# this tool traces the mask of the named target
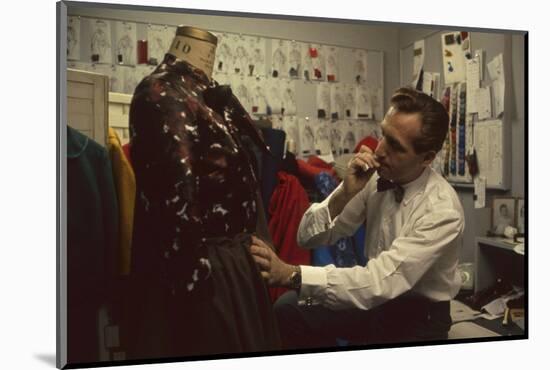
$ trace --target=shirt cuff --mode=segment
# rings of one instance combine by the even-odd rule
[[[319,234],[327,231],[333,227],[338,217],[338,216],[332,219],[330,214],[329,205],[330,200],[335,192],[342,185],[340,184],[327,198],[320,203],[313,203],[304,215],[305,219],[305,228],[302,232],[301,239],[306,240]]]
[[[307,231],[311,235],[315,235],[328,230],[332,226],[333,222],[331,218],[328,203],[321,203],[312,205],[312,212],[308,215],[314,219],[312,220],[308,220],[311,229]]]
[[[322,302],[327,288],[327,272],[325,267],[311,266],[306,266],[300,265],[302,279],[299,297],[299,304],[318,304]]]

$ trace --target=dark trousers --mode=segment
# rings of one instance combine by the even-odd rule
[[[422,297],[402,296],[387,302],[370,310],[351,309],[334,311],[319,305],[309,306],[298,306],[298,300],[296,292],[290,290],[278,299],[274,307],[284,349],[294,349],[336,347],[338,338],[344,340],[350,345],[414,342],[446,339],[451,323],[449,302],[432,302]]]

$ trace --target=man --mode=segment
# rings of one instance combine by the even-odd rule
[[[332,244],[342,237],[352,235],[361,224],[366,224],[365,252],[369,260],[366,266],[357,266],[350,268],[294,266],[283,263],[260,239],[254,238],[251,251],[265,278],[272,285],[284,286],[294,288],[276,302],[275,308],[285,348],[316,348],[336,345],[335,337],[350,340],[352,344],[400,342],[446,338],[450,323],[449,302],[460,289],[460,278],[457,268],[459,247],[464,225],[463,211],[456,193],[446,180],[430,168],[430,164],[442,146],[448,131],[448,114],[440,103],[424,94],[408,88],[400,88],[392,97],[389,109],[381,125],[383,136],[374,153],[365,145],[350,161],[345,179],[323,203],[311,205],[302,218],[297,237],[300,245],[306,248]]]

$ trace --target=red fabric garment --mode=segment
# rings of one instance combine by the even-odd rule
[[[378,144],[378,140],[375,138],[371,136],[367,136],[359,142],[356,146],[354,150],[354,153],[357,153],[362,145],[365,145],[369,147],[373,152],[375,151]]]
[[[279,171],[277,174],[278,180],[278,184],[274,191],[270,201],[269,208],[270,220],[268,225],[270,233],[272,237],[276,252],[280,259],[287,263],[295,265],[309,265],[311,260],[310,250],[300,248],[297,244],[297,233],[299,224],[303,215],[309,206],[309,199],[303,187],[295,176]],[[285,288],[270,288],[270,295],[273,302],[282,294],[288,290]]]
[[[298,168],[299,174],[310,181],[314,181],[315,176],[322,172],[328,172],[331,176],[336,177],[336,173],[333,168],[329,165],[327,169],[324,165],[322,167],[318,166],[314,161],[315,165],[311,164],[300,159],[297,159]],[[323,163],[327,163],[324,160]]]
[[[332,165],[324,161],[324,160],[317,156],[311,156],[307,158],[307,163],[313,166],[320,168],[324,168],[330,170],[332,170]]]
[[[130,164],[131,166],[132,164],[130,150],[130,143],[127,143],[122,146],[123,151],[126,158]]]

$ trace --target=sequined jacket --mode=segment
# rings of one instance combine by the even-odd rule
[[[233,237],[239,233],[254,233],[257,219],[256,198],[257,181],[247,152],[241,141],[242,135],[247,135],[263,150],[268,151],[247,113],[228,87],[209,80],[205,74],[184,61],[167,54],[161,64],[136,87],[130,111],[131,154],[136,176],[136,232],[134,236],[134,267],[138,271],[160,273],[173,292],[192,292],[201,288],[208,279],[211,269],[205,246],[209,238],[222,237]]]

